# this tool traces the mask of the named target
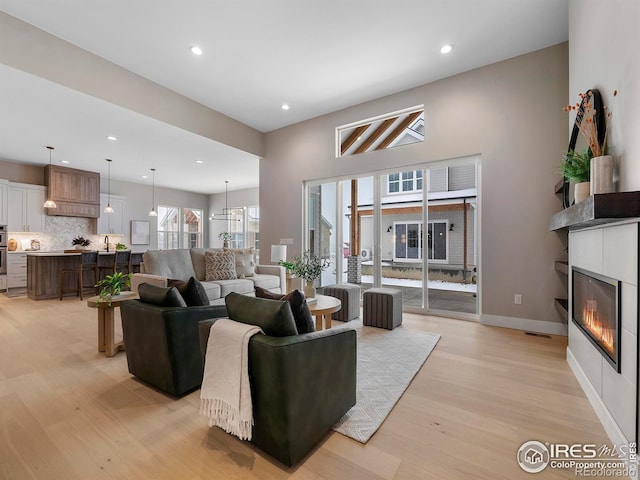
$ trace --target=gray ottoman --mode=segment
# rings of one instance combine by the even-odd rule
[[[383,328],[391,330],[400,325],[402,321],[402,294],[400,290],[388,288],[373,288],[363,292],[363,325]]]
[[[339,311],[332,314],[332,319],[340,321],[347,322],[357,318],[360,316],[360,287],[357,285],[346,283],[345,284],[335,285],[324,287],[324,295],[331,296],[337,298],[341,301],[342,305],[341,309]]]

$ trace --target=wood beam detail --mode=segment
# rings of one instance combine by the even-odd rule
[[[346,140],[341,144],[340,152],[341,157],[358,139],[370,126],[372,124],[367,124],[355,128]]]
[[[421,115],[422,111],[418,111],[410,114],[377,146],[375,150],[379,150],[386,149],[399,135]]]
[[[354,152],[354,154],[358,154],[367,151],[372,144],[381,136],[385,133],[398,118],[399,117],[394,117],[385,120],[380,124],[372,134],[368,136],[365,140]]]

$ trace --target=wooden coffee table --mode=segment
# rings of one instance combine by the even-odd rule
[[[316,302],[308,304],[312,315],[314,315],[316,319],[316,330],[318,331],[323,330],[323,319],[325,320],[326,328],[328,329],[332,327],[331,322],[331,314],[341,310],[341,301],[334,297],[316,294]]]
[[[106,357],[112,357],[119,351],[124,351],[125,347],[122,341],[116,342],[114,330],[114,316],[115,308],[119,306],[122,301],[135,299],[139,298],[137,292],[122,292],[120,295],[112,296],[110,305],[106,300],[102,299],[98,296],[94,296],[87,300],[87,306],[98,309],[98,352],[104,352]]]

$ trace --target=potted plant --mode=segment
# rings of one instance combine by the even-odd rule
[[[77,250],[82,250],[85,248],[83,247],[88,247],[91,243],[91,239],[86,239],[82,236],[78,236],[72,240],[72,245],[74,245]]]
[[[226,231],[219,233],[218,238],[223,241],[223,248],[229,248],[229,243],[231,239],[232,238],[230,233]]]
[[[118,250],[127,250],[127,246],[125,244],[118,242],[115,247],[117,251]]]
[[[331,263],[329,259],[319,257],[309,250],[300,255],[294,257],[291,263],[293,265],[292,270],[295,276],[305,280],[304,291],[305,296],[309,298],[315,298],[316,294],[314,282],[321,274],[325,270],[329,267]]]
[[[565,106],[564,111],[569,112],[576,111],[575,129],[577,128],[587,143],[587,150],[589,154],[589,167],[590,171],[586,181],[590,181],[590,194],[599,193],[610,193],[615,191],[613,180],[615,162],[613,156],[607,154],[610,120],[612,113],[611,109],[604,105],[598,90],[594,89],[579,94],[580,102]],[[614,100],[618,92],[614,89],[613,94]],[[580,202],[576,197],[576,203]]]
[[[98,288],[102,287],[102,288],[99,294],[99,300],[95,303],[99,303],[104,300],[109,306],[111,303],[111,298],[120,294],[124,286],[130,287],[132,274],[131,273],[115,272],[114,274],[106,276],[103,280],[99,281],[95,286]]]
[[[561,171],[566,179],[575,183],[574,195],[576,204],[590,196],[590,165],[592,154],[590,149],[587,148],[582,151],[577,151],[570,150],[563,156],[563,160],[561,164]]]

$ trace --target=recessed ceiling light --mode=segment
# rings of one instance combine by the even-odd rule
[[[440,51],[443,55],[444,54],[450,53],[453,49],[453,45],[449,44],[447,44],[441,47]]]
[[[71,163],[67,160],[61,160],[61,163],[66,164],[68,164]]]
[[[146,175],[142,175],[143,180],[144,179],[147,179],[149,177]]]
[[[112,135],[110,135],[106,136],[107,139],[111,141],[117,141],[117,137],[116,137]]]
[[[286,110],[285,111],[290,109],[290,106],[287,104],[282,104],[281,107],[282,110]]]
[[[202,164],[204,162],[201,160],[196,160],[195,162],[198,164]]]
[[[203,54],[203,50],[199,47],[195,45],[190,47],[190,51],[195,55],[199,56]]]

